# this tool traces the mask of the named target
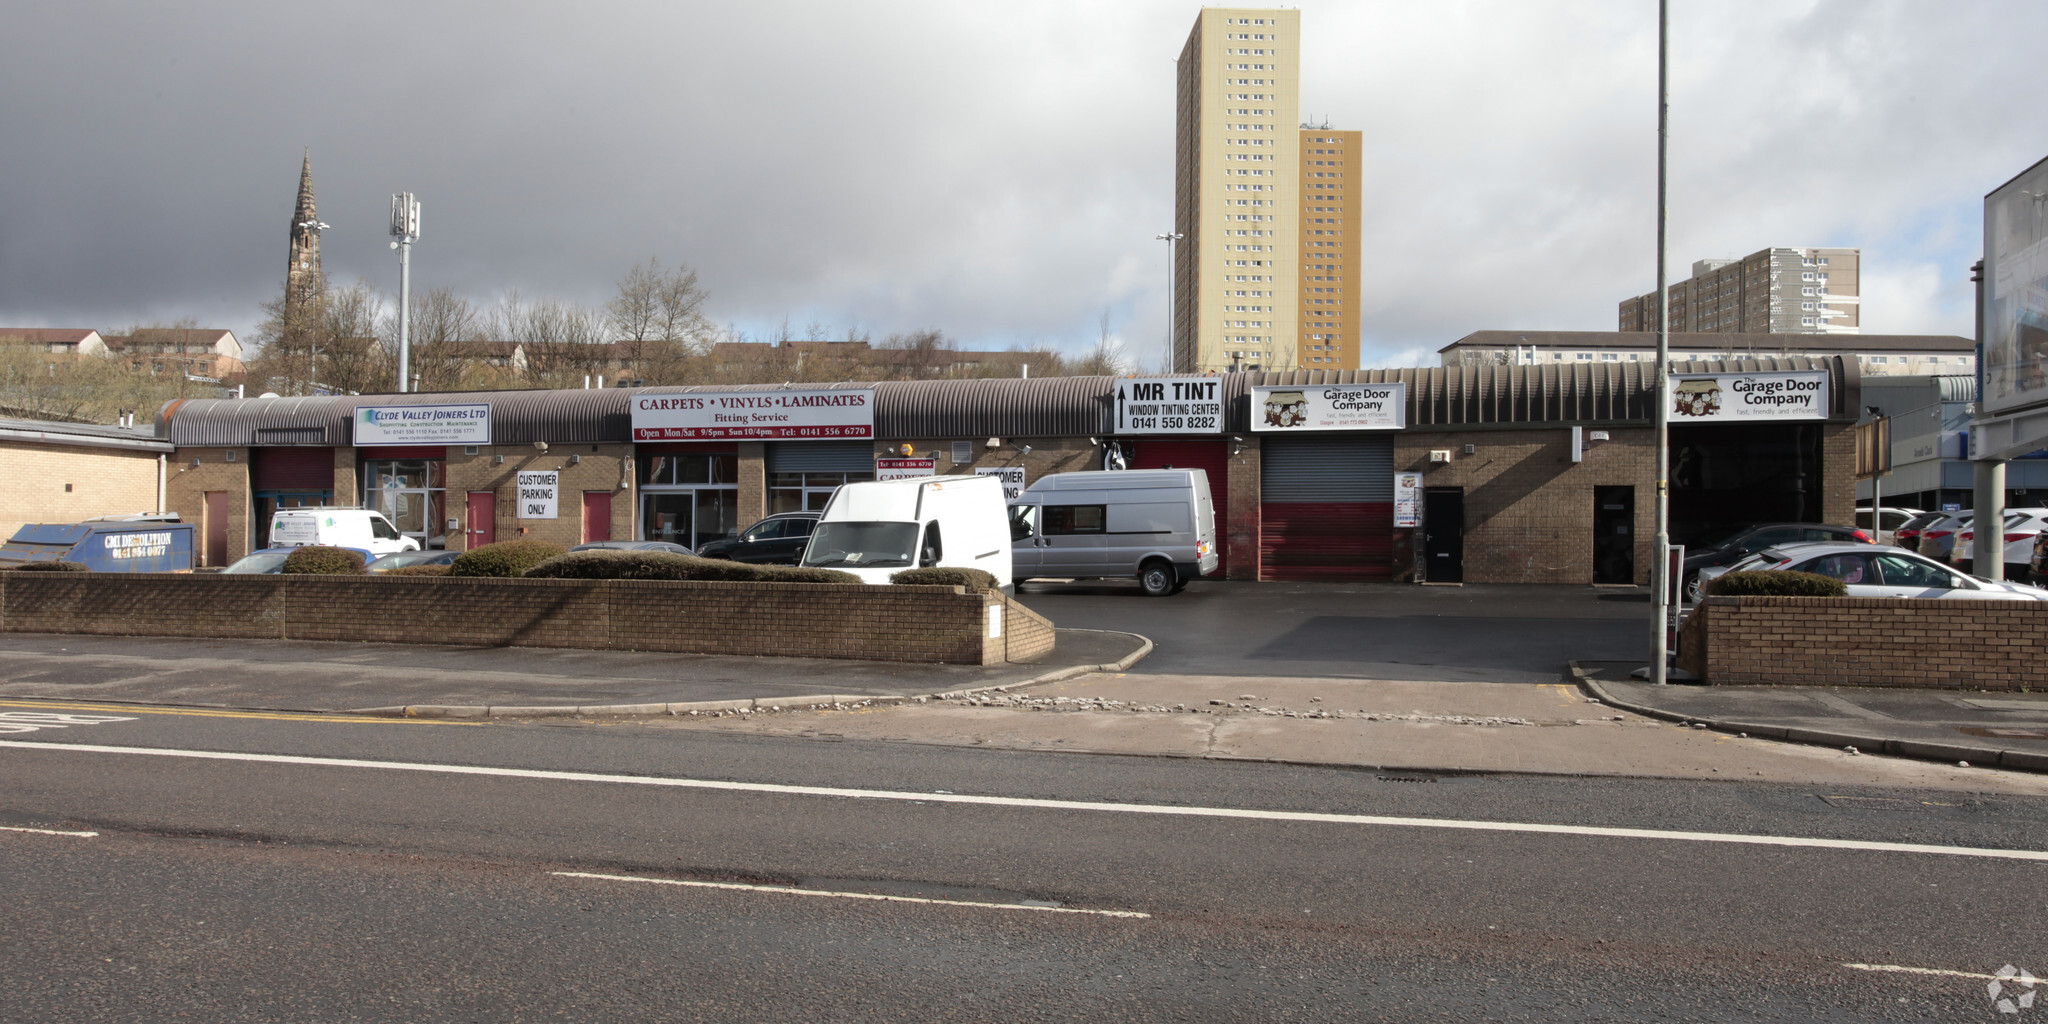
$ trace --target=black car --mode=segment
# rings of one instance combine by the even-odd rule
[[[1683,584],[1689,584],[1700,568],[1728,566],[1770,546],[1815,541],[1858,542],[1868,543],[1871,539],[1866,532],[1852,527],[1809,523],[1772,523],[1745,527],[1688,550],[1683,566]]]
[[[733,537],[708,542],[701,545],[697,552],[701,557],[725,559],[749,563],[794,565],[799,561],[821,516],[820,512],[791,512],[772,515],[754,524]]]

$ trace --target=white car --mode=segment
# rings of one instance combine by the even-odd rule
[[[2007,509],[2002,522],[2003,548],[2003,576],[2007,579],[2026,579],[2032,557],[2035,537],[2048,527],[2048,508]],[[1948,561],[1965,572],[1974,573],[1974,526],[1967,526],[1957,532]]]
[[[1872,509],[1863,505],[1855,510],[1855,523],[1857,527],[1870,533],[1876,543],[1891,545],[1896,543],[1895,532],[1916,516],[1924,514],[1920,509],[1886,506],[1881,509],[1881,524],[1876,530],[1872,528]]]
[[[1970,525],[1973,518],[1973,512],[1967,510],[1947,514],[1944,518],[1926,525],[1919,534],[1917,552],[1937,561],[1947,561],[1956,541],[1956,534]]]
[[[1886,545],[1818,542],[1768,549],[1723,570],[1701,570],[1700,591],[1725,572],[1748,571],[1799,571],[1828,576],[1845,582],[1850,597],[2048,601],[2048,589],[1966,575],[1927,557]]]

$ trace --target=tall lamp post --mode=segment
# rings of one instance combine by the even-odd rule
[[[409,363],[409,249],[420,233],[420,205],[412,193],[399,193],[392,196],[392,215],[390,233],[395,240],[389,246],[399,252],[401,274],[399,304],[399,357],[397,391],[402,393],[412,390]]]
[[[1667,395],[1669,352],[1669,301],[1666,279],[1668,104],[1668,0],[1658,0],[1658,107],[1656,245],[1656,294],[1658,298],[1658,327],[1654,371],[1655,431],[1654,562],[1652,575],[1654,612],[1652,655],[1649,671],[1649,682],[1660,685],[1667,684],[1667,626],[1670,596],[1669,515],[1669,451],[1668,440],[1670,401]]]
[[[1170,232],[1154,236],[1159,240],[1164,240],[1167,244],[1168,269],[1166,299],[1166,333],[1167,359],[1163,369],[1169,373],[1175,371],[1175,313],[1174,296],[1175,274],[1175,242],[1185,237],[1184,233]]]

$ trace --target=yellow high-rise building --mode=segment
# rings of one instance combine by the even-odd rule
[[[1354,369],[1359,367],[1361,330],[1359,319],[1359,198],[1356,171],[1363,132],[1332,130],[1324,126],[1299,129],[1300,179],[1301,186],[1298,270],[1300,301],[1297,366],[1306,369]]]
[[[1182,236],[1175,249],[1173,369],[1182,373],[1241,369],[1288,370],[1298,368],[1304,336],[1300,325],[1299,234],[1302,227],[1299,107],[1299,11],[1215,8],[1201,10],[1178,62],[1175,231]]]

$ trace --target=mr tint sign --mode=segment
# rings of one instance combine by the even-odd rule
[[[1215,434],[1223,429],[1223,404],[1220,378],[1159,377],[1129,379],[1118,382],[1115,392],[1116,432],[1120,434]]]

